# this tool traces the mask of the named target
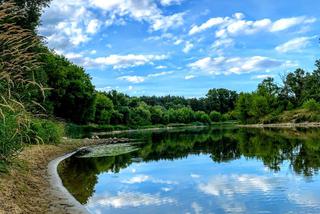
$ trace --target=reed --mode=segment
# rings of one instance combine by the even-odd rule
[[[29,109],[33,106],[42,106],[34,100],[30,99],[30,90],[39,90],[44,96],[46,88],[40,83],[35,80],[35,73],[40,65],[39,57],[41,53],[37,52],[38,48],[41,44],[41,39],[32,31],[24,28],[16,24],[19,20],[24,19],[26,15],[25,11],[17,7],[12,1],[0,3],[0,140],[0,160],[8,160],[22,149],[24,143],[33,141],[40,142],[41,139],[35,135],[30,127],[32,116]]]

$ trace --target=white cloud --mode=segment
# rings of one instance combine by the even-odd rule
[[[193,178],[197,179],[201,177],[200,175],[196,174],[191,174],[190,176]]]
[[[280,19],[273,22],[269,19],[251,20],[245,20],[245,15],[241,13],[237,13],[230,17],[218,17],[212,18],[207,21],[199,26],[196,25],[191,28],[188,35],[193,35],[214,27],[218,27],[215,33],[216,37],[225,38],[229,36],[243,35],[247,35],[252,34],[263,31],[270,32],[277,32],[289,29],[289,28],[303,24],[310,24],[315,22],[317,20],[314,18],[309,18],[304,16]]]
[[[184,0],[160,0],[160,4],[164,6],[169,6],[175,4],[182,4],[180,3]]]
[[[306,48],[310,43],[311,40],[315,38],[313,37],[300,37],[291,40],[285,43],[280,45],[275,48],[278,52],[282,53],[293,52],[298,52],[302,51],[302,49]]]
[[[160,65],[155,68],[157,69],[166,69],[168,67],[166,66]]]
[[[163,72],[155,73],[147,75],[147,77],[156,77],[172,74],[173,72],[174,71],[169,71],[167,72]]]
[[[197,33],[199,33],[215,26],[217,26],[224,23],[226,21],[225,18],[218,17],[216,18],[212,18],[210,19],[206,22],[199,26],[196,25],[192,27],[193,28],[189,31],[189,35],[193,35]]]
[[[90,40],[99,30],[103,22],[107,26],[115,24],[121,25],[125,24],[125,18],[129,17],[137,21],[143,21],[150,24],[150,29],[155,31],[160,30],[166,30],[172,27],[176,27],[183,24],[184,13],[179,13],[167,15],[163,15],[162,11],[154,1],[146,0],[107,0],[79,0],[75,1],[53,0],[48,8],[46,8],[41,19],[42,25],[38,29],[40,33],[48,38],[48,43],[51,48],[65,48],[71,45],[77,46]],[[164,2],[172,4],[178,0],[173,0]]]
[[[189,52],[194,46],[191,42],[187,41],[185,44],[184,48],[183,49],[184,54],[185,53],[189,53]]]
[[[107,2],[103,0],[91,0],[92,5],[98,8],[111,13],[113,17],[116,16],[128,16],[138,21],[145,21],[151,24],[151,28],[154,30],[159,30],[163,29],[165,30],[171,27],[180,26],[183,22],[183,13],[174,14],[167,16],[162,15],[162,11],[158,8],[156,3],[154,1],[146,0],[142,0],[138,1],[134,0],[113,0]]]
[[[179,45],[184,42],[183,41],[182,39],[177,39],[174,43],[174,45]]]
[[[153,30],[157,31],[162,29],[166,30],[171,27],[177,27],[183,25],[184,21],[183,19],[184,13],[179,13],[169,16],[161,16],[157,18],[153,21],[152,28]]]
[[[118,78],[119,80],[123,80],[128,82],[138,84],[136,83],[141,83],[148,79],[157,77],[162,76],[168,75],[174,73],[171,71],[169,72],[162,72],[150,74],[146,76],[123,76]]]
[[[273,24],[270,30],[272,32],[282,31],[295,26],[303,24],[310,24],[316,22],[316,19],[314,18],[308,18],[304,16],[300,16],[302,17],[298,17],[286,18],[280,19],[273,23]]]
[[[131,184],[142,183],[148,180],[150,177],[146,175],[138,175],[136,176],[129,179],[130,180],[123,181],[123,183]]]
[[[84,58],[83,63],[86,66],[92,67],[101,66],[113,66],[114,69],[121,69],[130,67],[143,66],[141,65],[151,64],[155,61],[161,61],[166,59],[169,57],[166,55],[143,55],[130,54],[126,55],[111,55],[106,57],[90,58]]]
[[[128,82],[138,84],[136,83],[141,83],[145,81],[145,77],[139,76],[123,76],[118,78],[119,80],[123,80]]]
[[[186,77],[185,75],[185,80],[188,80],[193,79],[197,76],[191,75],[187,75]]]
[[[94,19],[90,21],[87,27],[87,32],[91,34],[93,34],[97,33],[98,30],[100,26],[100,21],[96,19]]]
[[[226,74],[224,75],[233,74],[237,74],[248,73],[258,71],[263,71],[274,68],[279,67],[285,64],[284,62],[266,57],[261,56],[245,57],[237,57],[229,58],[221,56],[221,57],[212,58],[210,57],[203,58],[193,63],[190,63],[188,66],[195,70],[199,70],[208,74],[215,75]]]
[[[261,80],[262,79],[273,78],[274,76],[275,75],[267,74],[263,74],[259,75],[256,75],[250,78],[253,79],[257,79]]]
[[[195,214],[201,214],[203,210],[203,209],[198,203],[194,202],[191,204],[191,206],[193,209]]]
[[[176,200],[173,199],[168,197],[164,197],[162,198],[158,195],[147,194],[143,193],[125,192],[118,192],[117,195],[113,196],[108,196],[100,198],[92,198],[89,200],[88,207],[94,208],[96,206],[108,207],[119,208],[130,207],[151,206],[149,205],[157,206],[161,205],[166,204],[176,203]]]

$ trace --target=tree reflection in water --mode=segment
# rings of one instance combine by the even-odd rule
[[[275,172],[279,171],[284,161],[288,161],[293,171],[299,175],[310,177],[318,173],[320,165],[320,129],[260,129],[203,129],[199,130],[195,130],[135,133],[132,137],[142,139],[145,143],[140,146],[140,150],[131,153],[113,157],[93,158],[77,158],[76,155],[66,160],[60,164],[58,169],[63,183],[79,202],[83,204],[87,203],[89,197],[92,196],[99,174],[105,172],[117,173],[131,164],[136,161],[150,162],[148,161],[171,160],[185,158],[189,155],[209,154],[212,160],[218,163],[231,161],[243,157],[249,159],[254,159],[262,161],[264,165]]]

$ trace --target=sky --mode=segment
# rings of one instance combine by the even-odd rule
[[[54,49],[56,53],[65,55],[70,61],[85,68],[92,78],[93,83],[98,91],[108,91],[114,89],[133,96],[150,95],[176,95],[188,97],[203,97],[210,88],[225,88],[238,91],[253,91],[262,80],[267,77],[273,77],[279,84],[283,75],[300,67],[308,71],[313,71],[315,60],[319,57],[320,1],[308,0],[126,0],[53,0],[49,8],[45,9],[41,19],[41,25],[38,29],[39,33],[44,36],[49,47]]]

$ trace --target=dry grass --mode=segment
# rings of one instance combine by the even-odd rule
[[[53,159],[86,144],[90,144],[92,142],[74,141],[63,142],[61,145],[34,145],[26,148],[20,153],[18,157],[12,165],[7,174],[0,174],[0,213],[8,213],[13,214],[17,213],[22,214],[48,213],[52,210],[56,210],[57,213],[63,213],[58,203],[59,199],[52,195],[50,191],[51,187],[48,180],[47,169],[48,163]]]
[[[29,92],[33,90],[40,91],[44,95],[45,88],[40,83],[36,81],[34,73],[40,65],[39,58],[40,54],[37,50],[41,43],[41,39],[33,31],[23,28],[15,23],[19,20],[24,19],[26,15],[25,11],[20,9],[11,1],[0,4],[0,91],[0,138],[2,139],[0,151],[0,161],[9,159],[13,155],[20,151],[22,145],[27,142],[31,142],[30,133],[30,121],[31,115],[28,110],[33,106],[42,106],[34,100],[30,98]],[[37,137],[31,140],[39,140]]]

